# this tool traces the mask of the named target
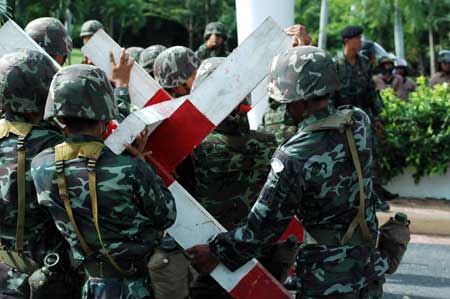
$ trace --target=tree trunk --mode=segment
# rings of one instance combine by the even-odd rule
[[[394,30],[395,46],[396,56],[403,59],[405,58],[404,45],[404,36],[400,7],[398,1],[396,1],[395,8],[395,21]]]
[[[318,44],[318,47],[322,49],[326,49],[327,45],[327,33],[328,13],[328,0],[322,0],[321,3],[320,27],[320,28]]]
[[[436,71],[435,53],[434,48],[434,41],[433,32],[431,24],[430,24],[428,28],[429,49],[430,63],[430,76],[433,76]]]

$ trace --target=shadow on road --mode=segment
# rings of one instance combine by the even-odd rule
[[[394,285],[396,284],[405,286],[408,285],[416,286],[431,287],[446,287],[450,286],[450,278],[437,277],[424,275],[408,274],[398,273],[391,276],[387,278],[387,283]],[[419,298],[421,297],[416,297]]]

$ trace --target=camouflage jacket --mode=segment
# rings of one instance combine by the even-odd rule
[[[126,268],[124,261],[135,261],[144,262],[144,257],[152,251],[164,230],[173,224],[176,214],[174,199],[171,194],[150,166],[137,158],[124,154],[117,156],[105,147],[96,165],[97,187],[97,193],[99,209],[99,221],[103,239],[107,249],[115,258],[119,264]],[[32,163],[32,175],[36,188],[40,205],[47,207],[57,224],[58,229],[69,243],[75,260],[79,263],[85,259],[85,254],[82,249],[72,226],[66,213],[63,202],[59,195],[56,177],[55,158],[55,148],[44,151],[35,158]],[[93,222],[88,184],[87,165],[87,158],[78,158],[64,162],[67,188],[69,193],[75,220],[88,244],[94,251],[98,259],[107,262],[107,258],[98,252],[101,247]],[[66,143],[93,142],[102,142],[99,138],[77,135],[66,138]]]
[[[231,229],[237,226],[247,215],[253,205],[270,169],[270,158],[277,146],[272,134],[250,131],[247,118],[239,116],[228,116],[195,150],[195,197],[226,229]]]
[[[271,103],[269,110],[264,114],[262,122],[257,131],[269,132],[275,135],[276,140],[278,144],[281,144],[288,139],[295,135],[297,128],[295,121],[289,113],[286,108],[286,104]]]
[[[381,100],[375,88],[375,84],[372,77],[372,68],[367,58],[359,54],[356,64],[353,65],[348,62],[343,54],[340,54],[336,60],[336,67],[340,83],[340,87],[339,96],[336,97],[335,102],[336,107],[344,105],[352,105],[362,109],[371,117],[378,117],[381,111],[382,105]]]
[[[199,47],[195,53],[199,59],[204,60],[208,58],[215,57],[226,57],[230,54],[225,45],[223,45],[220,47],[215,49],[211,49],[207,48],[206,43],[204,43]]]
[[[251,258],[260,255],[263,246],[276,241],[287,227],[293,215],[297,215],[307,231],[321,229],[329,231],[333,238],[339,241],[356,215],[359,204],[358,179],[348,148],[345,134],[337,130],[329,130],[313,132],[303,132],[304,128],[334,113],[332,109],[324,109],[308,116],[300,125],[297,134],[279,148],[272,158],[271,171],[263,188],[244,225],[229,232],[217,235],[210,243],[211,251],[228,267],[233,271]],[[299,282],[298,291],[302,294],[313,297],[354,292],[366,286],[373,280],[380,279],[387,267],[387,262],[381,258],[379,252],[371,246],[359,245],[306,245],[301,248],[297,258]],[[378,226],[373,202],[371,174],[372,170],[372,139],[370,135],[370,120],[364,112],[357,108],[352,108],[354,123],[352,127],[360,158],[365,186],[366,202],[366,220],[375,239]]]
[[[30,131],[25,140],[25,152],[26,164],[25,181],[26,201],[25,214],[24,247],[25,253],[34,260],[41,263],[47,251],[54,250],[62,240],[58,233],[51,217],[46,210],[39,206],[35,188],[32,180],[30,168],[32,159],[40,152],[61,142],[64,139],[60,132],[49,129],[51,126],[43,125],[36,125]],[[0,167],[2,174],[0,178],[1,184],[0,193],[1,191],[0,214],[1,223],[0,226],[0,236],[2,246],[13,249],[16,244],[16,230],[18,206],[17,181],[17,136],[10,133],[10,135],[0,139]],[[7,113],[2,120],[17,122],[27,122],[20,116]]]

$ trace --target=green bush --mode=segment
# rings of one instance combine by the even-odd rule
[[[406,102],[396,97],[392,88],[382,91],[384,108],[381,116],[384,124],[384,131],[379,143],[379,164],[382,170],[382,177],[387,180],[401,173],[405,167],[412,167],[415,181],[418,182],[423,175],[444,174],[447,170],[450,160],[450,87],[446,84],[437,86],[433,89],[428,88],[425,77],[418,77],[417,82],[417,91],[410,94],[410,101]]]

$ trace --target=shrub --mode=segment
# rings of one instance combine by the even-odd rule
[[[381,94],[384,102],[384,108],[381,115],[384,125],[383,135],[379,142],[379,164],[381,168],[383,178],[387,180],[401,173],[405,167],[412,167],[415,181],[418,182],[423,175],[444,174],[447,170],[450,160],[450,89],[448,84],[439,85],[432,89],[428,88],[425,77],[418,77],[417,82],[417,91],[410,94],[410,101],[406,102],[396,97],[392,89],[383,90]]]

